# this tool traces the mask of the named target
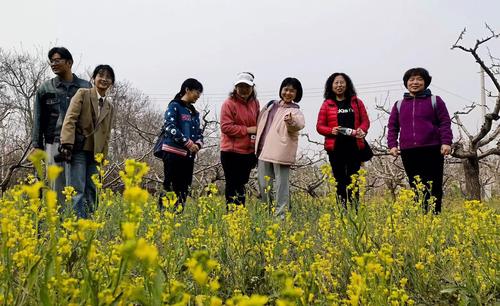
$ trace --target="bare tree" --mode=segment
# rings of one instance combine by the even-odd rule
[[[493,123],[499,119],[500,103],[500,84],[497,78],[499,74],[500,60],[490,55],[491,64],[488,66],[479,54],[479,48],[492,39],[498,38],[500,34],[495,33],[487,24],[486,27],[489,32],[488,37],[477,40],[473,47],[466,47],[460,44],[466,32],[466,28],[462,31],[457,40],[450,49],[459,49],[472,55],[475,60],[487,74],[494,86],[497,93],[494,107],[483,118],[482,126],[476,134],[470,133],[463,124],[460,116],[469,114],[474,105],[470,106],[468,110],[463,112],[456,112],[453,116],[453,122],[459,126],[460,136],[459,140],[453,144],[453,149],[452,156],[460,159],[463,165],[464,173],[467,178],[466,183],[466,187],[467,197],[471,199],[481,199],[480,165],[480,161],[485,158],[492,155],[500,155],[500,126],[497,122],[495,127]]]
[[[39,86],[47,77],[48,64],[43,59],[39,51],[37,55],[33,55],[24,50],[8,52],[0,48],[0,87],[3,88],[3,93],[0,97],[0,108],[7,109],[13,114],[19,116],[21,126],[24,128],[23,135],[29,135],[33,124],[32,109],[33,101]],[[19,124],[17,129],[19,131]]]
[[[28,167],[25,161],[25,157],[30,144],[29,138],[31,134],[33,122],[32,107],[37,90],[40,85],[48,76],[48,66],[40,51],[32,54],[24,50],[18,50],[6,51],[0,48],[0,137],[1,157],[0,164],[1,186],[2,190],[6,189],[12,179],[15,178],[15,170]]]

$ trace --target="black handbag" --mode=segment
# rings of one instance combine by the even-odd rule
[[[370,146],[366,140],[367,139],[363,139],[364,141],[364,148],[359,151],[359,157],[361,162],[365,162],[370,160],[374,155],[374,154]]]
[[[160,134],[158,135],[154,145],[153,151],[153,155],[158,158],[163,160],[165,153],[162,148],[165,136],[165,129],[164,126],[161,130]]]

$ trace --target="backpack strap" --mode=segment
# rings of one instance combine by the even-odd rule
[[[431,101],[433,110],[435,111],[436,109],[437,100],[435,95],[431,95]],[[397,108],[398,112],[399,113],[400,113],[401,105],[403,100],[398,100],[396,103]]]
[[[266,105],[266,109],[267,109],[272,106],[275,102],[275,100],[273,100],[269,101]]]

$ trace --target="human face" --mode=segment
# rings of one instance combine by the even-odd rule
[[[420,92],[424,91],[425,87],[425,83],[424,79],[420,76],[418,75],[414,75],[409,78],[406,84],[410,94],[413,96],[414,96]]]
[[[71,62],[70,60],[62,59],[59,53],[54,53],[50,59],[49,64],[51,68],[54,73],[55,74],[60,76],[66,74],[67,72],[71,72]]]
[[[95,86],[100,92],[106,92],[106,91],[112,84],[113,83],[112,78],[109,72],[105,70],[101,70],[96,76],[94,80]]]
[[[339,75],[335,77],[332,84],[332,90],[336,95],[337,97],[342,98],[343,98],[346,90],[346,82],[345,78],[341,75]]]
[[[183,100],[189,103],[194,103],[198,100],[201,95],[201,91],[194,89],[186,89],[186,92],[182,99]]]
[[[280,95],[282,99],[285,103],[289,103],[293,102],[296,97],[297,91],[293,86],[289,85],[283,87],[281,91]]]
[[[246,100],[251,96],[253,91],[253,87],[245,83],[240,83],[236,85],[236,91],[237,95],[241,97],[242,99]]]

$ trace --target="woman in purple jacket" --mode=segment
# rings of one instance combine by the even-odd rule
[[[451,120],[445,104],[439,96],[433,96],[428,88],[432,79],[427,70],[423,68],[412,68],[405,73],[403,77],[404,84],[409,92],[405,93],[403,99],[395,103],[391,112],[388,124],[388,144],[391,154],[396,157],[401,154],[403,164],[411,185],[415,185],[415,176],[419,176],[421,181],[425,184],[429,191],[425,193],[424,206],[428,212],[428,201],[431,195],[436,198],[434,214],[441,212],[442,197],[443,193],[442,187],[443,179],[444,155],[450,154],[452,139]],[[398,135],[399,137],[399,150],[398,147]]]

